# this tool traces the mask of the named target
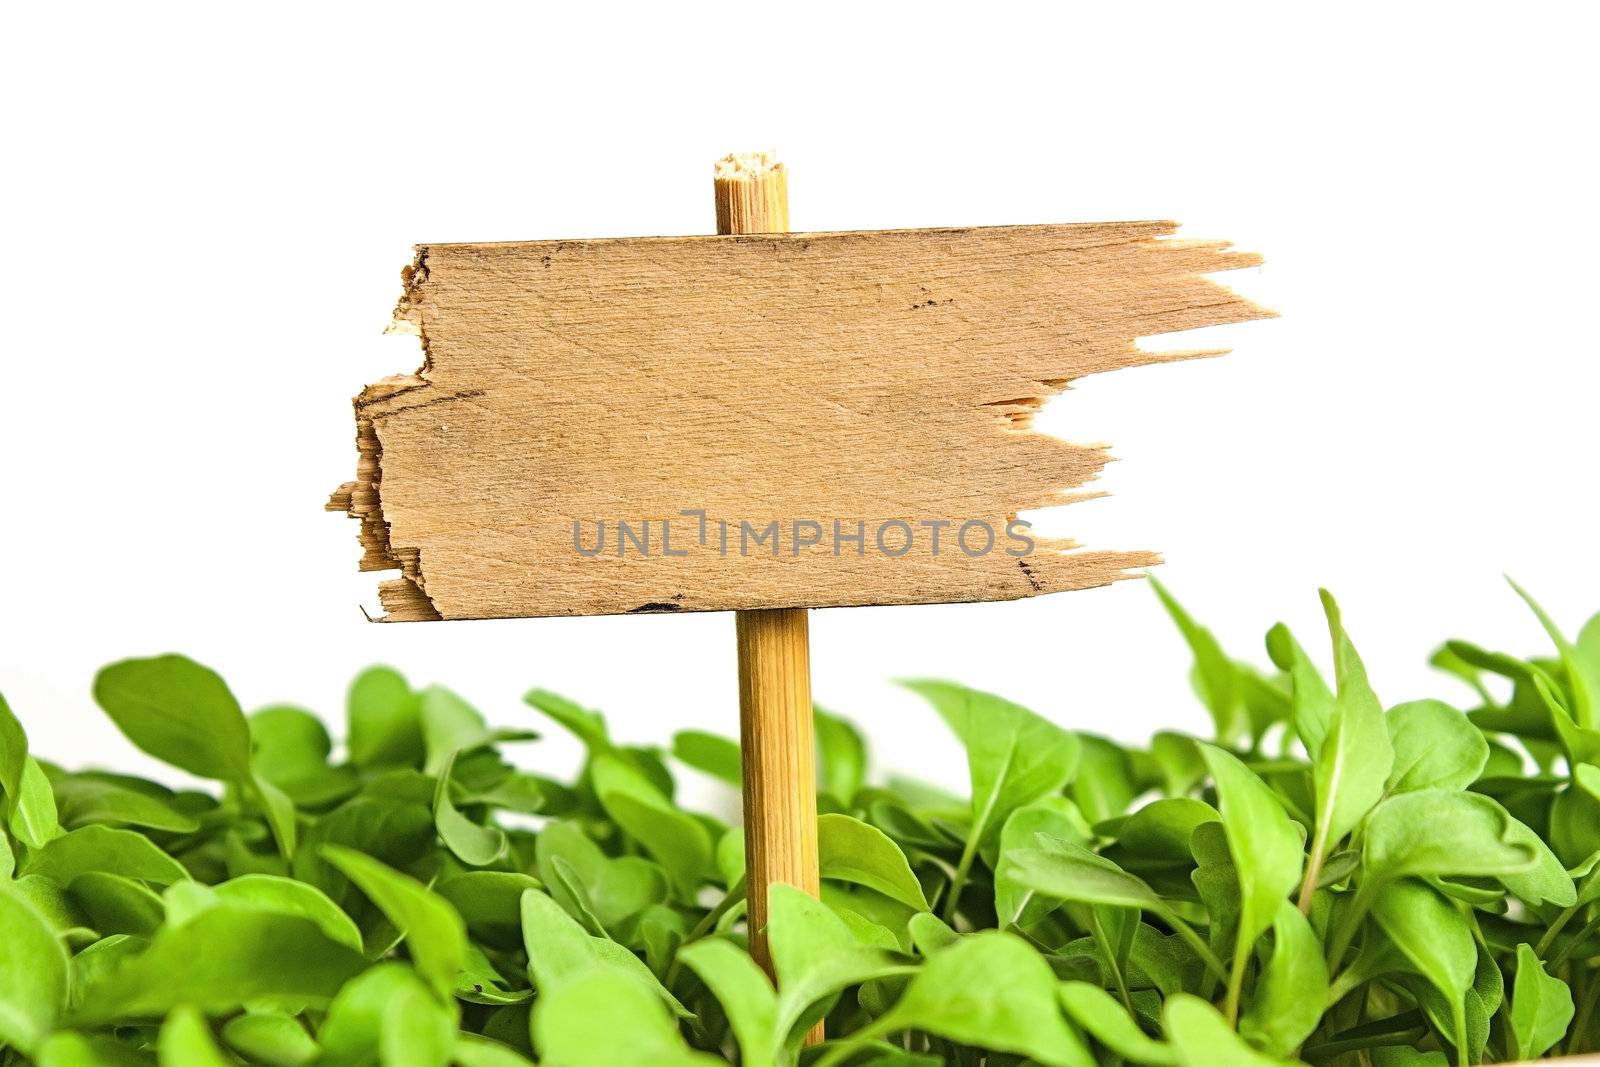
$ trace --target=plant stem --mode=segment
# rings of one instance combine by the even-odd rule
[[[1121,1001],[1131,1016],[1137,1017],[1123,971],[1102,919],[1102,914],[1099,908],[1091,908],[1091,919],[1096,940],[1112,977]]]
[[[944,903],[943,916],[944,921],[953,926],[960,894],[969,873],[977,851],[977,832],[969,834],[948,891],[948,896]]]
[[[673,960],[662,980],[664,986],[669,990],[681,971],[681,949],[707,935],[724,915],[746,897],[746,881],[742,877],[727,892],[724,896],[689,932],[674,954]]]
[[[1221,962],[1211,950],[1209,945],[1190,926],[1171,911],[1165,910],[1159,913],[1161,918],[1192,948],[1208,970],[1219,979],[1226,979],[1227,973]]]
[[[1309,917],[1315,890],[1320,877],[1326,845],[1326,829],[1324,825],[1319,825],[1313,840],[1298,898],[1298,908],[1303,915]]]
[[[1372,1048],[1402,1045],[1414,1045],[1428,1035],[1426,1027],[1375,1036],[1362,1035],[1357,1037],[1331,1041],[1301,1049],[1302,1059],[1327,1060],[1349,1052],[1363,1052]]]
[[[1586,1033],[1598,999],[1600,999],[1600,981],[1591,981],[1584,993],[1581,1007],[1572,1025],[1566,1051],[1569,1056],[1584,1050],[1586,1043]]]
[[[1370,883],[1364,882],[1355,892],[1350,909],[1335,928],[1330,942],[1327,963],[1330,973],[1335,973],[1342,969],[1341,963],[1361,925],[1362,920],[1370,907],[1371,899],[1375,892]]]
[[[1569,938],[1559,951],[1548,961],[1548,967],[1553,968],[1566,961],[1582,942],[1591,934],[1600,928],[1600,915],[1591,920],[1576,934]]]
[[[1579,905],[1574,905],[1563,910],[1557,917],[1541,938],[1534,949],[1536,955],[1542,959],[1553,943],[1555,938],[1579,910]]]
[[[864,1042],[881,1037],[893,1031],[895,1025],[885,1026],[881,1025],[885,1019],[891,1019],[890,1014],[882,1017],[876,1022],[861,1029],[834,1043],[833,1047],[811,1063],[809,1067],[833,1067],[858,1050]]]
[[[1366,982],[1367,976],[1356,974],[1352,977],[1353,968],[1346,968],[1330,983],[1326,1010],[1330,1010],[1358,987]]]
[[[1228,980],[1224,1011],[1225,1020],[1230,1028],[1235,1028],[1237,1024],[1245,970],[1249,960],[1249,945],[1241,943],[1236,943]]]

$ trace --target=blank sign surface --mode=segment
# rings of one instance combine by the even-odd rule
[[[932,230],[419,246],[395,320],[423,340],[424,367],[369,386],[356,400],[359,473],[329,503],[361,520],[364,569],[401,571],[380,587],[389,620],[412,620],[1000,600],[1105,584],[1154,561],[1151,553],[1092,549],[1033,535],[1017,513],[1079,499],[1107,459],[1103,446],[1070,443],[1032,430],[1032,415],[1046,400],[1086,374],[1204,353],[1145,351],[1137,338],[1268,315],[1204,275],[1258,262],[1219,243],[1171,239],[1174,223],[1143,222]]]

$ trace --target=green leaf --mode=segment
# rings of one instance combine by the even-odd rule
[[[1498,875],[1499,880],[1513,896],[1531,905],[1553,904],[1559,907],[1569,907],[1576,903],[1577,896],[1574,881],[1550,847],[1529,827],[1506,813],[1505,840],[1525,848],[1535,856],[1535,862],[1526,870],[1506,871]]]
[[[1089,823],[1098,823],[1122,814],[1140,790],[1135,782],[1127,753],[1120,747],[1107,739],[1079,733],[1080,754],[1077,769],[1071,788],[1072,797]]]
[[[1492,877],[1529,870],[1539,858],[1534,849],[1513,839],[1510,816],[1495,801],[1482,795],[1430,789],[1393,795],[1375,807],[1366,822],[1361,850],[1368,885],[1406,876],[1432,877],[1465,876]]]
[[[973,837],[981,841],[996,835],[1010,811],[1056,792],[1073,777],[1081,749],[1076,736],[1030,711],[994,695],[950,683],[934,681],[910,681],[905,686],[927,699],[966,746],[972,790]]]
[[[276,786],[259,776],[252,775],[248,781],[285,863],[291,862],[297,846],[298,836],[297,814],[293,801]]]
[[[1259,977],[1254,996],[1240,1023],[1240,1033],[1256,1046],[1275,1055],[1291,1057],[1319,1024],[1328,1001],[1329,977],[1320,937],[1295,906],[1286,900],[1281,903],[1273,921],[1274,943],[1271,959]]]
[[[448,997],[465,962],[467,940],[464,922],[450,904],[418,882],[370,857],[341,846],[327,845],[321,849],[323,858],[344,874],[364,893],[406,940],[415,969],[441,997]]]
[[[892,951],[906,951],[910,947],[907,934],[910,916],[917,914],[916,910],[874,891],[833,881],[824,881],[820,887],[820,898],[846,925],[860,944]]]
[[[536,1067],[531,1061],[505,1045],[467,1032],[458,1033],[454,1054],[457,1067]]]
[[[559,797],[563,787],[538,776],[514,770],[489,788],[479,791],[469,791],[463,801],[474,804],[482,804],[498,809],[526,814],[558,814]]]
[[[9,829],[19,842],[31,848],[44,848],[60,831],[56,802],[49,779],[35,759],[30,756],[26,758],[15,804],[9,819]]]
[[[1221,821],[1218,812],[1208,804],[1190,797],[1156,799],[1117,823],[1096,828],[1116,838],[1116,851],[1142,867],[1190,867],[1194,862],[1191,847],[1192,834],[1201,824]]]
[[[29,855],[22,868],[22,873],[47,877],[64,886],[69,884],[79,875],[93,871],[114,874],[164,885],[190,878],[187,870],[138,832],[95,825],[74,830],[55,839]]]
[[[651,1067],[724,1067],[722,1058],[690,1050],[662,1002],[623,975],[602,970],[587,973],[536,999],[532,1020],[533,1035],[545,1063],[559,1067],[615,1067],[620,1064],[647,1064]]]
[[[971,821],[945,906],[947,919],[957,911],[962,888],[980,847],[994,842],[1010,812],[1060,790],[1073,777],[1081,750],[1077,736],[1028,710],[996,696],[951,683],[935,681],[909,681],[902,684],[927,699],[966,747],[971,787]]]
[[[1452,1041],[1459,1049],[1467,1046],[1465,999],[1472,986],[1478,957],[1471,927],[1456,905],[1432,888],[1414,879],[1402,879],[1387,883],[1374,899],[1371,912],[1386,936],[1450,1006],[1453,1030]]]
[[[126,660],[101,669],[94,682],[94,698],[130,741],[149,755],[200,777],[226,781],[245,781],[250,775],[251,742],[249,728],[237,701],[219,674],[179,654],[151,658]]]
[[[867,752],[862,734],[847,720],[818,707],[813,709],[817,745],[817,758],[820,792],[835,798],[842,804],[850,804],[864,785],[867,765]]]
[[[428,988],[411,968],[395,962],[384,962],[362,972],[344,985],[330,1004],[317,1036],[321,1051],[315,1067],[372,1067],[379,1062],[384,1032],[390,1023],[389,1008],[396,1002],[417,1003],[432,996]]]
[[[1218,808],[1241,888],[1238,946],[1241,955],[1272,922],[1282,901],[1299,881],[1304,856],[1301,835],[1279,800],[1262,780],[1232,754],[1210,745],[1202,745],[1202,753],[1218,788]]]
[[[256,773],[283,787],[287,783],[325,772],[332,743],[325,726],[316,716],[301,708],[280,704],[252,712],[247,720],[253,745],[252,766]]]
[[[1573,666],[1575,673],[1583,679],[1582,683],[1593,701],[1600,692],[1600,612],[1589,619],[1580,631],[1574,645]]]
[[[519,905],[530,970],[535,986],[543,993],[553,992],[560,984],[603,964],[591,938],[595,936],[585,930],[549,897],[531,889],[522,894]]]
[[[1037,847],[1010,850],[1002,859],[1002,875],[1013,883],[1046,897],[1092,905],[1140,909],[1158,915],[1182,937],[1214,973],[1220,973],[1222,968],[1207,946],[1166,901],[1141,879],[1121,869],[1114,863],[1081,846],[1040,834]]]
[[[0,809],[0,813],[7,821],[16,804],[28,755],[27,737],[24,728],[0,693],[0,797],[4,797]]]
[[[1056,899],[1088,904],[1138,908],[1160,914],[1168,910],[1166,902],[1143,880],[1119,868],[1116,864],[1084,847],[1067,841],[1046,839],[1039,843],[1048,847],[1021,848],[1012,850],[1003,857],[1003,871],[1010,880],[1034,892]]]
[[[298,1020],[283,1012],[252,1011],[230,1018],[222,1027],[221,1036],[224,1044],[253,1063],[259,1063],[267,1067],[309,1067],[319,1055],[317,1044]]]
[[[511,1005],[528,1001],[534,994],[530,984],[520,976],[508,978],[502,974],[495,961],[490,959],[484,947],[469,942],[466,964],[458,975],[454,996],[467,1003],[495,1006]]]
[[[1197,694],[1210,713],[1215,726],[1217,740],[1225,745],[1244,741],[1251,729],[1244,707],[1242,689],[1237,667],[1225,653],[1211,632],[1198,624],[1157,579],[1147,575],[1147,579],[1188,645],[1195,659],[1192,681]]]
[[[917,952],[924,956],[930,956],[935,952],[949,947],[957,942],[961,935],[931,912],[920,912],[913,915],[908,923],[908,932]]]
[[[37,1067],[156,1067],[157,1062],[154,1056],[115,1038],[96,1035],[88,1036],[68,1031],[56,1031],[40,1045],[37,1054]]]
[[[1252,1044],[1277,1056],[1291,1056],[1316,1027],[1328,1002],[1328,967],[1322,957],[1322,940],[1295,906],[1285,900],[1272,921],[1272,959],[1259,977],[1253,999],[1237,1030]]]
[[[1123,1060],[1152,1067],[1178,1067],[1177,1053],[1169,1045],[1151,1038],[1144,1033],[1122,1005],[1100,987],[1079,981],[1069,981],[1061,984],[1059,994],[1069,1018],[1097,1041]]]
[[[648,906],[663,903],[670,897],[670,888],[666,875],[658,865],[638,856],[608,857],[574,822],[550,822],[535,840],[536,868],[547,890],[569,914],[580,917],[587,913],[594,918],[590,933],[622,934]]]
[[[129,934],[145,937],[152,936],[165,920],[165,910],[161,898],[141,883],[119,875],[91,871],[77,876],[69,887],[69,894],[84,910],[92,927],[102,935]]]
[[[1176,1053],[1180,1067],[1286,1067],[1288,1061],[1262,1054],[1251,1047],[1231,1029],[1221,1015],[1206,1001],[1184,992],[1166,998],[1162,1016],[1165,1031]]]
[[[159,1030],[158,1051],[160,1067],[230,1067],[230,1062],[217,1046],[205,1017],[193,1007],[181,1004],[170,1012]]]
[[[158,1017],[185,1003],[207,1012],[228,1012],[245,1005],[279,1004],[295,1008],[326,1005],[343,984],[366,965],[361,955],[328,939],[314,923],[302,918],[231,907],[216,907],[179,926],[162,928],[144,951],[87,985],[70,1021],[75,1025],[94,1026],[118,1021]]]
[[[367,854],[391,866],[405,866],[428,854],[434,845],[436,830],[427,804],[381,792],[353,797],[322,818],[310,829],[296,854],[293,866],[295,877],[315,884],[337,902],[345,902],[349,883],[320,857],[320,847],[331,844],[345,846]],[[427,788],[426,778],[419,783]]]
[[[436,684],[423,690],[420,697],[420,717],[426,755],[424,769],[428,775],[439,776],[457,753],[473,749],[490,742],[495,736],[480,713],[458,695]]]
[[[793,1049],[812,1024],[821,1018],[841,989],[877,978],[911,970],[884,949],[861,944],[846,924],[832,909],[795,888],[779,883],[769,889],[768,946],[779,986],[776,1032],[784,1047]]]
[[[583,707],[559,695],[544,689],[533,689],[524,696],[525,702],[546,715],[571,732],[583,742],[592,754],[613,749],[604,719],[598,712]]]
[[[1600,663],[1580,654],[1577,648],[1568,640],[1550,617],[1528,592],[1508,577],[1507,581],[1533,612],[1557,649],[1572,696],[1571,716],[1579,728],[1590,729],[1596,727],[1596,711],[1600,709]]]
[[[609,817],[648,852],[652,858],[666,870],[679,896],[691,900],[701,884],[716,876],[712,836],[703,823],[679,809],[638,769],[623,756],[601,751],[591,758],[590,771],[597,796]]]
[[[504,855],[507,849],[507,837],[499,827],[481,825],[470,820],[457,810],[450,796],[452,776],[458,753],[451,753],[439,771],[433,801],[435,827],[442,841],[456,857],[469,866],[484,867],[494,863]]]
[[[1501,653],[1490,652],[1464,642],[1452,641],[1446,646],[1458,658],[1511,680],[1514,685],[1511,701],[1504,707],[1488,705],[1469,714],[1470,719],[1483,730],[1508,732],[1518,735],[1536,756],[1543,742],[1556,741],[1571,763],[1600,761],[1600,731],[1577,724],[1557,694],[1558,683],[1544,664],[1523,661]]]
[[[829,813],[819,816],[817,823],[819,858],[821,877],[859,884],[875,890],[914,909],[925,911],[929,908],[923,890],[900,847],[883,831],[848,815]]]
[[[1057,997],[1055,976],[1041,956],[1025,942],[1010,933],[990,930],[973,934],[930,958],[912,979],[901,999],[868,1029],[875,1037],[906,1029],[919,1030],[965,1044],[1020,1054],[1049,1067],[1094,1067],[1094,1060],[1081,1039],[1064,1021]]]
[[[1563,861],[1576,865],[1600,851],[1600,767],[1588,764],[1580,764],[1572,768],[1572,781],[1567,787],[1557,792],[1550,805],[1548,833],[1549,841]]]
[[[1232,754],[1210,745],[1202,745],[1202,752],[1215,782],[1219,799],[1218,806],[1239,887],[1238,916],[1224,1013],[1231,1025],[1236,1019],[1241,999],[1244,974],[1255,941],[1273,921],[1287,895],[1300,880],[1303,855],[1301,834],[1267,785]],[[1339,747],[1331,735],[1323,750],[1325,754]]]
[[[685,1016],[689,1014],[640,959],[627,949],[606,937],[589,934],[548,896],[540,891],[530,890],[523,893],[521,900],[523,935],[533,982],[543,998],[591,972],[598,970],[616,973],[658,997],[677,1014]]]
[[[1566,983],[1549,975],[1533,949],[1525,943],[1517,945],[1517,963],[1509,1022],[1513,1043],[1512,1053],[1517,1059],[1531,1060],[1540,1057],[1565,1037],[1574,1015],[1573,993]]]
[[[385,1003],[378,1043],[379,1061],[384,1067],[448,1067],[456,1044],[457,1019],[453,1001],[442,1002],[420,983],[402,984]]]
[[[360,767],[396,766],[421,767],[425,758],[420,713],[420,698],[410,687],[402,675],[388,667],[376,666],[364,671],[353,680],[347,699],[348,731],[347,744],[351,761]]]
[[[1387,723],[1394,754],[1394,764],[1386,787],[1391,794],[1425,789],[1462,790],[1478,779],[1488,762],[1490,754],[1489,746],[1481,731],[1455,708],[1437,700],[1418,700],[1394,706],[1388,713]]]
[[[10,1045],[29,1055],[55,1026],[67,1001],[69,968],[67,951],[46,919],[8,881],[0,881],[0,998],[0,1049]]]
[[[700,977],[720,1003],[738,1042],[743,1064],[776,1063],[779,1047],[779,1036],[777,1032],[777,998],[770,981],[749,955],[726,940],[711,938],[691,944],[681,951],[679,959]]]
[[[1269,654],[1274,663],[1290,677],[1293,695],[1291,720],[1297,735],[1314,761],[1320,754],[1334,714],[1335,696],[1289,629],[1282,623],[1278,623],[1269,631],[1266,641]]]
[[[1334,652],[1337,691],[1328,730],[1313,768],[1315,798],[1314,833],[1311,848],[1311,864],[1318,868],[1327,852],[1356,825],[1381,798],[1394,760],[1382,706],[1370,688],[1364,666],[1344,629],[1337,603],[1325,589],[1321,593]]]
[[[433,890],[452,904],[466,923],[470,933],[481,940],[498,944],[503,941],[521,943],[521,896],[526,890],[543,888],[542,883],[532,876],[515,872],[489,871],[471,871],[443,879]]]
[[[73,829],[92,824],[109,824],[144,828],[181,834],[192,833],[199,829],[199,821],[191,815],[175,809],[171,795],[164,791],[153,795],[92,774],[56,775],[51,783],[59,809],[60,821],[64,828]]]
[[[716,734],[698,730],[683,730],[673,735],[672,753],[675,758],[693,768],[736,787],[742,785],[742,758],[738,743]]]
[[[147,939],[124,935],[111,935],[89,945],[72,957],[69,984],[74,996],[97,983],[105,976],[145,949],[148,944]]]
[[[256,778],[271,784],[300,806],[319,807],[347,797],[359,788],[359,779],[348,767],[332,768],[328,761],[332,746],[328,732],[320,719],[306,710],[282,704],[257,710],[248,719],[253,746],[252,766]]]
[[[1088,844],[1089,837],[1067,812],[1071,802],[1057,796],[1015,809],[1004,823],[995,860],[997,867],[994,872],[995,908],[999,926],[1004,929],[1007,925],[1028,926],[1043,918],[1056,908],[1057,900],[1035,894],[1034,888],[1018,883],[1012,876],[1012,866],[1003,861],[1020,850],[1033,847],[1040,835],[1077,844]]]
[[[363,950],[361,934],[356,925],[333,901],[312,885],[284,877],[264,874],[248,874],[221,883],[210,889],[220,904],[300,917],[311,921],[331,940],[358,952]]]
[[[1190,791],[1206,774],[1205,765],[1193,738],[1171,731],[1159,731],[1152,736],[1150,751],[1151,757],[1158,766],[1166,793],[1170,796],[1180,796]]]

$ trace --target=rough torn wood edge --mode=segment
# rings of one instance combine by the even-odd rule
[[[599,245],[615,242],[770,241],[772,234],[753,237],[702,237],[616,238],[577,242],[491,242],[466,245],[416,245],[413,262],[402,270],[402,290],[388,332],[417,336],[423,352],[422,366],[415,373],[394,375],[368,386],[354,398],[357,426],[358,478],[342,485],[330,496],[325,509],[344,512],[360,521],[361,571],[399,571],[399,576],[379,583],[379,597],[386,614],[376,621],[431,621],[444,619],[427,592],[418,549],[392,545],[382,501],[382,445],[367,409],[415,390],[428,388],[433,361],[420,295],[429,278],[429,253],[432,248],[463,249],[513,248],[530,244]],[[1007,419],[1019,430],[1027,429],[1038,409],[1081,377],[1124,366],[1143,365],[1227,354],[1227,347],[1141,352],[1139,360],[1092,367],[1068,377],[1041,379],[1038,394],[985,405]],[[1209,265],[1196,271],[1196,276],[1260,265],[1260,255],[1234,250],[1227,242],[1173,238],[1179,224],[1171,220],[1097,225],[1142,228],[1144,241],[1178,252],[1191,251],[1212,257]],[[1155,552],[1073,551],[1077,559],[1114,562],[1121,570],[1100,581],[1072,587],[1081,589],[1136,575],[1162,560]],[[1201,326],[1275,317],[1276,312],[1257,305],[1218,285],[1234,313]],[[884,234],[958,235],[985,230],[1021,230],[1026,227],[961,227],[866,232]],[[857,231],[829,231],[781,235],[780,241],[859,236]],[[1052,504],[1095,498],[1106,494],[1091,491],[1073,494],[1062,493]],[[679,604],[645,605],[629,612],[682,610]],[[1046,592],[1032,576],[1025,559],[1018,562],[1036,592]],[[1053,541],[1053,546],[1078,549],[1075,542]],[[879,601],[852,601],[842,606],[865,606]],[[925,601],[884,600],[886,604]],[[689,610],[727,610],[716,606]],[[505,617],[464,615],[451,618]],[[802,606],[838,606],[816,603]],[[463,399],[456,394],[442,399]]]
[[[379,582],[378,593],[385,615],[374,621],[439,621],[442,617],[424,591],[419,552],[414,549],[395,550],[390,543],[390,526],[384,518],[381,494],[382,468],[382,446],[371,418],[363,413],[364,404],[373,400],[392,397],[420,387],[428,368],[427,360],[415,375],[395,375],[366,387],[355,399],[358,459],[356,480],[343,484],[330,495],[325,510],[343,512],[359,521],[358,538],[363,551],[357,568],[362,572],[399,570],[401,576]],[[425,271],[425,249],[419,249],[416,262],[405,270],[405,282],[408,288],[415,270]],[[396,308],[394,323],[402,322],[400,306]],[[420,326],[414,330],[421,337]]]

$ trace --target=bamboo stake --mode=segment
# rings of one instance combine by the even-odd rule
[[[815,779],[815,746],[809,674],[808,615],[804,608],[736,612],[736,626],[740,689],[744,816],[750,941],[752,954],[771,975],[772,967],[766,944],[767,888],[776,883],[790,884],[816,896],[819,890]],[[714,176],[719,234],[788,232],[786,169],[767,152],[732,155],[718,162]],[[821,1040],[821,1025],[808,1036],[809,1044]]]

